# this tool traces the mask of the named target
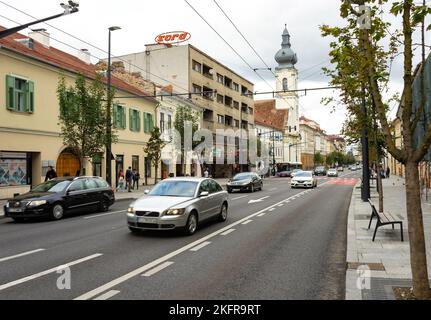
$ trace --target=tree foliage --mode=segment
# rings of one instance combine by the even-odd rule
[[[163,148],[166,146],[167,142],[164,141],[161,137],[160,128],[156,127],[152,130],[151,136],[144,149],[145,154],[146,153],[147,157],[155,169],[155,183],[157,183],[158,179],[158,171],[159,165],[161,162]]]

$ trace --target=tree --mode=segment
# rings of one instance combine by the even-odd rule
[[[61,128],[61,135],[64,145],[70,148],[80,160],[82,169],[80,174],[85,174],[86,168],[86,159],[91,158],[103,152],[107,141],[117,142],[117,137],[114,130],[108,138],[106,116],[107,104],[103,102],[105,95],[105,90],[100,76],[88,83],[84,76],[79,75],[76,80],[74,86],[67,87],[64,76],[61,77],[58,84],[57,93],[60,107],[59,124]]]
[[[147,157],[155,169],[155,184],[157,184],[158,180],[158,171],[159,165],[161,162],[163,148],[165,147],[167,143],[162,139],[161,140],[161,135],[159,127],[155,127],[152,132],[149,140],[144,149],[144,151],[147,155]]]
[[[199,118],[197,114],[190,107],[179,105],[176,111],[174,122],[174,126],[175,130],[179,133],[181,141],[177,141],[174,145],[181,146],[181,161],[183,174],[185,173],[186,157],[187,156],[184,152],[184,146],[185,126],[186,122],[190,122],[192,127],[192,137],[199,129]],[[200,142],[192,142],[192,148],[194,149]]]
[[[425,108],[424,87],[424,75],[425,55],[422,53],[422,64],[419,72],[421,84],[421,102],[417,105],[413,105],[413,46],[412,37],[414,32],[420,28],[421,23],[424,24],[425,18],[431,11],[428,6],[414,4],[412,0],[397,1],[390,3],[386,0],[370,0],[370,13],[369,26],[357,22],[363,21],[364,13],[353,5],[358,4],[362,5],[366,2],[362,0],[341,0],[341,16],[348,25],[344,27],[337,27],[321,26],[323,36],[331,36],[336,39],[331,44],[330,55],[335,68],[325,70],[331,78],[331,84],[339,86],[341,91],[341,100],[348,108],[351,115],[358,116],[358,109],[363,98],[370,99],[375,108],[377,118],[385,141],[386,147],[393,157],[406,166],[406,207],[409,227],[411,264],[413,280],[413,293],[419,299],[429,299],[431,296],[429,284],[421,202],[418,164],[423,159],[431,144],[431,125],[429,125],[425,136],[420,145],[415,145],[414,134]],[[388,101],[384,97],[389,78],[392,62],[395,56],[402,53],[404,60],[404,86],[403,90],[401,114],[403,146],[398,148],[392,135],[388,118],[387,119]],[[382,20],[386,15],[394,19],[401,17],[402,25],[402,30],[390,32],[391,23]],[[397,47],[401,47],[400,53]]]
[[[319,152],[317,152],[314,156],[314,161],[315,165],[319,165],[324,163],[324,159],[321,153]]]

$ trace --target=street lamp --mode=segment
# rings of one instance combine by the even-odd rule
[[[64,10],[64,12],[56,15],[29,23],[5,30],[0,32],[0,39],[8,36],[18,32],[30,26],[58,18],[62,16],[63,16],[75,13],[79,11],[78,6],[79,8],[79,2],[76,0],[73,1],[71,0],[67,4],[61,3],[61,6]]]
[[[106,159],[106,179],[108,183],[112,186],[112,142],[111,140],[112,130],[111,107],[112,99],[111,93],[112,81],[111,56],[111,32],[122,29],[118,26],[114,26],[109,28],[108,55],[108,62],[107,77],[108,81],[107,96],[108,100],[107,107],[107,134]]]

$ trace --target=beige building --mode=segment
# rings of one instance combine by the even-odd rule
[[[218,61],[191,45],[172,46],[156,44],[157,45],[147,45],[145,52],[137,53],[118,57],[117,61],[126,61],[125,66],[127,72],[142,72],[146,79],[164,86],[172,85],[175,93],[184,94],[197,105],[203,109],[203,119],[202,128],[211,130],[215,134],[217,129],[238,131],[241,127],[246,130],[254,130],[254,102],[252,94],[254,87],[252,83]],[[236,171],[240,170],[239,166],[213,165],[211,169],[211,174],[216,177],[229,177]],[[221,150],[214,150],[214,155],[220,154]]]
[[[321,129],[319,124],[313,120],[307,118],[303,116],[300,119],[300,126],[301,148],[302,151],[301,156],[301,161],[305,170],[312,169],[317,165],[314,160],[316,154],[320,153],[325,161],[328,153],[328,145],[327,136],[325,132]]]
[[[68,85],[74,84],[77,74],[83,74],[89,79],[95,78],[96,72],[95,66],[91,65],[88,51],[80,51],[76,57],[61,51],[50,46],[49,34],[43,31],[31,33],[28,37],[20,34],[15,34],[0,40],[0,89],[0,115],[0,199],[10,197],[17,193],[24,192],[43,181],[48,166],[54,166],[59,176],[74,175],[82,168],[80,161],[69,150],[60,136],[59,115],[59,105],[56,92],[59,79],[63,74]],[[119,96],[136,96],[136,98],[114,100],[114,125],[118,131],[119,141],[113,147],[113,154],[117,161],[112,162],[112,177],[118,176],[119,170],[130,166],[139,171],[142,179],[149,183],[153,181],[155,174],[144,154],[143,149],[150,136],[150,129],[154,126],[156,99],[141,97],[147,94],[114,77],[113,84]],[[89,159],[86,165],[87,175],[105,176],[105,154]]]

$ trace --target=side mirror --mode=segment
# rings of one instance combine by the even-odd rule
[[[144,193],[146,195],[148,195],[150,192],[150,190],[145,190]]]
[[[200,197],[208,197],[209,196],[209,192],[207,191],[202,192],[200,193]]]

